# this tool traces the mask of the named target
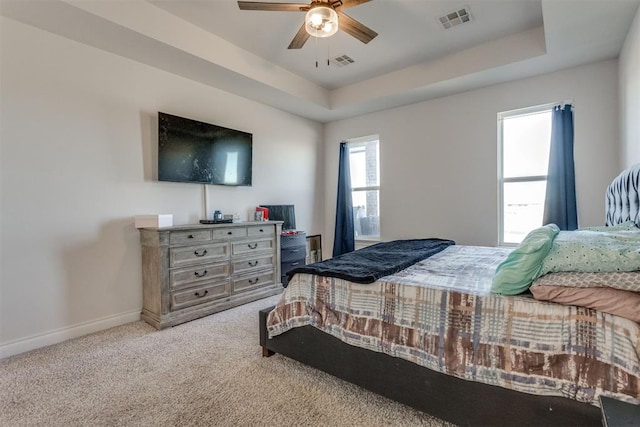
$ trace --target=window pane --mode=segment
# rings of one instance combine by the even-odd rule
[[[349,147],[350,159],[350,163],[351,183],[353,188],[379,185],[379,160],[378,141],[372,141],[362,144],[355,144]]]
[[[379,225],[379,190],[372,190],[368,191],[352,191],[355,238],[376,238],[380,236]]]
[[[503,177],[542,176],[547,175],[551,129],[551,110],[519,116],[508,117],[503,120]]]
[[[536,228],[542,226],[545,195],[546,189],[546,181],[505,183],[503,188],[504,202],[504,210],[503,214],[504,222],[504,243],[520,243],[527,233]]]

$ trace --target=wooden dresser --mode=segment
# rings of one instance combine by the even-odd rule
[[[283,288],[280,279],[280,247],[281,221],[267,221],[225,224],[176,226],[161,228],[140,228],[142,251],[143,292],[143,307],[141,318],[158,329],[169,327],[239,305],[282,292]]]

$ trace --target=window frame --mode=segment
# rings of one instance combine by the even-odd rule
[[[513,247],[518,246],[519,243],[505,242],[504,235],[505,218],[504,195],[504,185],[507,183],[532,182],[546,182],[548,178],[548,174],[504,178],[504,146],[503,123],[505,119],[521,116],[544,113],[552,110],[559,103],[550,103],[540,105],[502,112],[497,113],[498,145],[498,174],[497,178],[498,186],[498,246]]]
[[[359,187],[352,187],[351,189],[352,197],[354,192],[358,191],[378,191],[378,222],[379,232],[377,236],[366,236],[368,237],[359,236],[355,238],[355,242],[375,242],[381,240],[381,233],[380,220],[381,216],[380,201],[381,191],[380,187],[381,179],[380,142],[380,136],[375,134],[366,136],[349,139],[345,141],[349,150],[349,160],[351,155],[351,148],[362,146],[363,147],[370,143],[375,141],[377,144],[377,157],[378,181],[377,185],[371,185]]]

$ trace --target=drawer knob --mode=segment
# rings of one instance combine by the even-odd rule
[[[194,272],[194,274],[195,276],[199,278],[206,276],[208,272],[209,271],[205,270],[201,273],[197,272],[198,271]]]
[[[247,281],[251,284],[255,284],[258,283],[259,279],[260,278],[256,278],[252,279],[250,279]]]
[[[205,290],[201,295],[199,292],[195,292],[195,294],[194,294],[197,298],[201,298],[207,295],[208,294],[208,290]]]
[[[256,243],[251,243],[247,245],[250,249],[256,249],[258,246],[258,244]]]
[[[254,267],[258,265],[258,260],[253,260],[255,261],[250,261],[248,262],[249,266]]]
[[[200,257],[201,257],[205,255],[206,255],[207,251],[206,249],[201,252],[197,251],[199,250],[194,251],[195,256]]]
[[[264,232],[264,230],[262,229],[258,230],[261,232]]]
[[[194,239],[196,237],[192,234],[191,234],[187,237],[190,239]]]
[[[227,234],[227,235],[231,235],[234,233],[232,231],[228,231]]]

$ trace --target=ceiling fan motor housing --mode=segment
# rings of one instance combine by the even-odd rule
[[[334,35],[338,30],[338,15],[334,9],[326,3],[318,3],[310,5],[311,6],[305,17],[305,30],[311,35],[315,37],[328,37]]]

